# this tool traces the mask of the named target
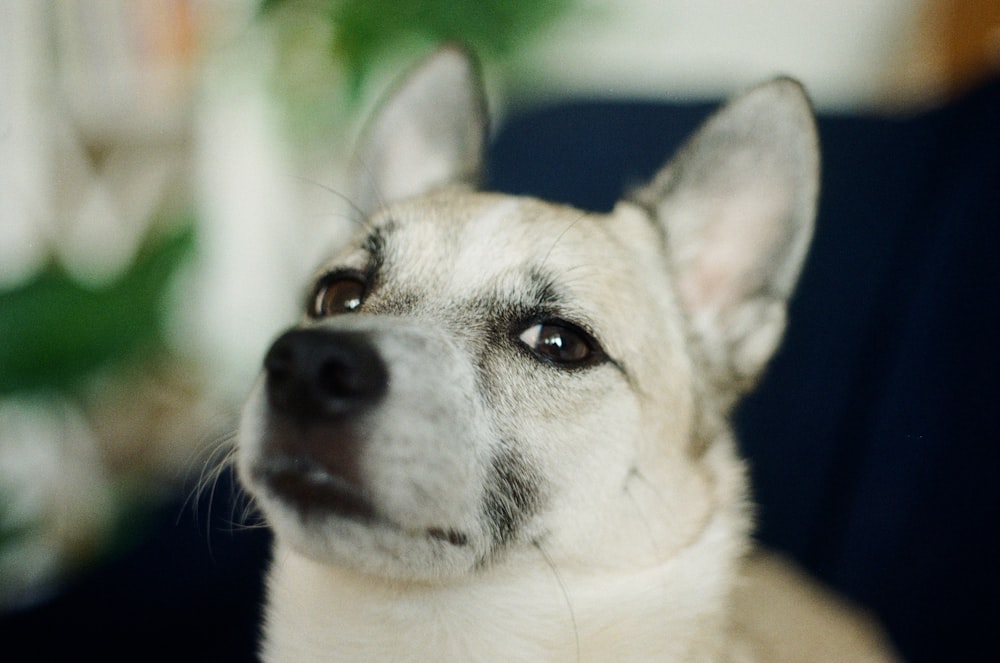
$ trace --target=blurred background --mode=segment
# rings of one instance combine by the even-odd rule
[[[227,453],[238,411],[270,338],[297,316],[299,288],[318,255],[350,230],[343,171],[361,120],[394,77],[444,40],[465,41],[481,56],[497,130],[565,102],[658,104],[697,111],[756,81],[784,72],[805,82],[821,116],[871,119],[875,136],[940,112],[995,81],[1000,63],[1000,4],[993,0],[265,0],[0,0],[0,625],[25,634],[48,623],[57,632],[92,608],[121,616],[94,596],[132,606],[136,622],[163,618],[126,587],[138,583],[169,591],[193,580],[208,583],[222,612],[242,602],[234,621],[255,619],[266,535],[252,530],[239,539],[240,508],[225,476],[219,485],[227,505],[211,522],[218,467]],[[503,178],[512,143],[498,142],[497,182],[530,192],[531,186]],[[161,553],[183,546],[166,567],[142,565],[152,541]],[[996,571],[987,579],[986,616],[996,621]],[[250,651],[220,646],[215,660],[239,660]],[[156,607],[191,612],[188,594]],[[996,521],[986,524],[985,551],[995,552]],[[853,594],[878,608],[878,598],[855,585]],[[255,638],[252,624],[232,632]]]

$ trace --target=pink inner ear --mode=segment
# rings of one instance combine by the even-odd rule
[[[679,256],[679,291],[685,306],[693,313],[721,314],[761,287],[768,262],[773,259],[783,243],[782,236],[790,230],[785,226],[793,204],[789,191],[768,182],[754,182],[715,200],[699,200],[698,209],[689,211],[696,228],[685,241],[689,243],[684,256]]]

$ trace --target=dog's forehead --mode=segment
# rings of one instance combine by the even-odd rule
[[[585,223],[586,214],[577,210],[549,205],[532,199],[481,194],[456,193],[449,195],[429,196],[392,207],[384,211],[375,226],[400,259],[400,265],[419,267],[426,263],[419,258],[448,258],[441,273],[462,272],[464,266],[476,266],[475,272],[501,271],[544,258],[559,242],[560,236],[567,232],[571,225]]]
[[[607,215],[591,213],[530,198],[495,194],[447,191],[389,207],[374,219],[372,232],[363,244],[380,252],[389,274],[402,281],[414,283],[431,280],[436,287],[448,290],[467,291],[527,278],[546,280],[567,287],[593,281],[614,285],[614,274],[631,271],[637,249],[645,244],[636,234],[654,235],[653,226],[640,213]]]

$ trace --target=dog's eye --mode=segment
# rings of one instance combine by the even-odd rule
[[[314,318],[321,318],[356,311],[362,305],[366,291],[366,285],[362,280],[354,276],[332,275],[323,278],[317,284],[313,292],[309,306],[309,315]]]
[[[518,335],[518,339],[540,359],[568,367],[589,364],[599,357],[600,351],[596,341],[587,333],[568,322],[557,320],[532,323]]]

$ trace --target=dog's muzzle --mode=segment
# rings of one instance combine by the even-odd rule
[[[387,391],[388,375],[384,362],[363,333],[309,329],[288,331],[274,342],[264,359],[265,385],[268,407],[268,421],[262,459],[255,472],[275,492],[306,510],[330,510],[343,515],[366,518],[372,516],[372,508],[359,464],[362,441],[353,428],[359,415],[379,403]]]

